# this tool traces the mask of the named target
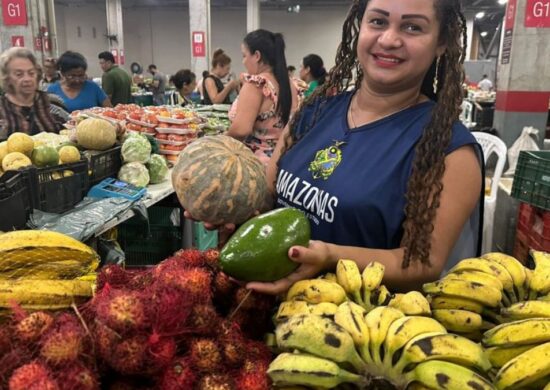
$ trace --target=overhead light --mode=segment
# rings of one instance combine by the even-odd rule
[[[502,5],[506,4],[508,0],[498,0],[498,4]]]
[[[480,33],[481,38],[482,37],[486,37],[488,34],[488,32],[486,31],[484,31]]]
[[[476,13],[475,18],[477,19],[481,19],[485,16],[485,12],[483,11],[479,11],[481,12]]]
[[[290,6],[287,8],[287,12],[290,13],[299,13],[300,11],[300,6],[299,4],[294,6]]]

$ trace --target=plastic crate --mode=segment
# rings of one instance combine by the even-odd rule
[[[139,226],[135,226],[126,224],[121,224],[118,229],[118,241],[125,253],[126,259],[125,264],[130,267],[137,266],[145,266],[154,265],[171,256],[173,253],[182,248],[182,231],[177,227],[151,227],[149,232]]]
[[[516,235],[513,252],[513,256],[518,260],[524,264],[527,264],[529,256],[529,252],[530,248],[529,243],[529,239],[521,230],[517,230]]]
[[[196,222],[196,220],[193,224],[193,246],[198,249],[202,251],[212,248],[217,248],[218,244],[218,230],[208,230],[204,228],[204,224],[201,222]]]
[[[33,207],[46,212],[57,213],[62,213],[71,209],[84,198],[88,190],[88,163],[86,159],[81,161],[43,168],[30,168],[24,171],[24,174],[29,176],[31,188],[30,187],[33,203]]]
[[[521,151],[519,157],[511,193],[514,198],[527,203],[546,210],[550,210],[550,151]]]
[[[121,150],[121,146],[117,146],[108,150],[100,152],[94,151],[88,151],[83,154],[88,158],[89,187],[97,184],[106,178],[113,177],[117,177],[119,171],[122,165]]]
[[[30,185],[28,177],[19,172],[15,173],[7,172],[0,180],[0,231],[8,231],[21,229],[25,228],[28,219],[32,210],[32,205],[30,189]]]

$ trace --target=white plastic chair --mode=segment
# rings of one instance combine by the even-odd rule
[[[498,186],[504,167],[506,161],[507,151],[506,144],[499,138],[490,134],[481,132],[473,132],[473,134],[482,148],[484,156],[484,163],[486,164],[491,154],[495,153],[498,158],[491,180],[490,193],[485,195],[484,206],[484,214],[482,246],[482,254],[492,251],[493,228],[494,216],[496,205]]]
[[[459,117],[459,118],[462,122],[467,128],[471,129],[475,127],[477,123],[473,121],[473,104],[467,100],[463,100],[461,107],[462,109],[461,113]]]

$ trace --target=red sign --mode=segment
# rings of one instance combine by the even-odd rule
[[[550,0],[527,0],[525,15],[525,27],[535,27],[537,28],[550,27]]]
[[[517,5],[517,0],[509,0],[507,6],[505,20],[505,30],[508,29],[513,29],[514,25],[515,18]]]
[[[2,13],[4,25],[27,25],[27,19],[26,0],[2,0]]]
[[[34,40],[34,49],[38,51],[41,51],[43,47],[43,44],[42,37],[35,37]]]
[[[43,47],[44,51],[49,52],[51,52],[51,42],[50,38],[43,38]]]
[[[201,31],[195,31],[193,32],[192,33],[192,55],[195,57],[205,57],[206,55],[205,37],[205,33]]]
[[[119,64],[118,49],[114,48],[111,49],[111,54],[112,54],[115,60],[115,63],[118,64]]]
[[[24,40],[24,36],[12,36],[11,39],[12,47],[24,47],[25,45]]]
[[[125,64],[125,59],[124,50],[122,49],[120,49],[120,63],[118,64],[123,65]]]

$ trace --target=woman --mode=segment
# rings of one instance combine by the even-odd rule
[[[304,97],[309,97],[315,90],[318,86],[322,85],[325,81],[326,76],[326,72],[323,61],[320,56],[315,54],[311,54],[303,58],[300,70],[300,77],[304,82],[308,83],[308,89],[304,93]]]
[[[47,91],[48,87],[52,84],[60,80],[60,76],[57,67],[57,63],[55,58],[48,58],[44,60],[43,67],[43,76],[40,82],[40,90]]]
[[[0,141],[5,139],[15,132],[21,132],[33,135],[42,132],[58,132],[66,121],[67,117],[65,111],[52,107],[46,92],[38,90],[39,77],[38,64],[34,55],[26,48],[15,47],[7,50],[0,56],[0,76],[5,95],[0,97]]]
[[[231,58],[221,49],[217,49],[213,54],[211,73],[203,79],[203,87],[204,97],[203,104],[207,105],[216,104],[230,104],[230,92],[238,89],[239,85],[238,80],[231,80],[224,86],[221,79],[228,75],[230,71]]]
[[[260,29],[247,34],[241,47],[243,58],[243,63],[248,73],[241,76],[243,84],[238,98],[233,104],[229,113],[232,123],[227,134],[233,137],[244,141],[265,165],[269,162],[278,139],[289,120],[291,114],[297,108],[298,102],[296,89],[289,80],[285,57],[285,44],[282,35]]]
[[[170,78],[170,82],[174,85],[176,89],[179,93],[183,100],[182,107],[193,103],[190,97],[194,91],[197,85],[196,81],[196,77],[194,73],[187,69],[182,69],[177,72]]]
[[[84,57],[79,53],[68,51],[60,56],[58,60],[58,68],[61,74],[61,80],[52,85],[48,88],[48,92],[53,93],[61,97],[65,104],[69,112],[100,106],[101,107],[112,107],[110,100],[103,90],[95,83],[87,79],[86,73],[87,67],[87,63]]]

